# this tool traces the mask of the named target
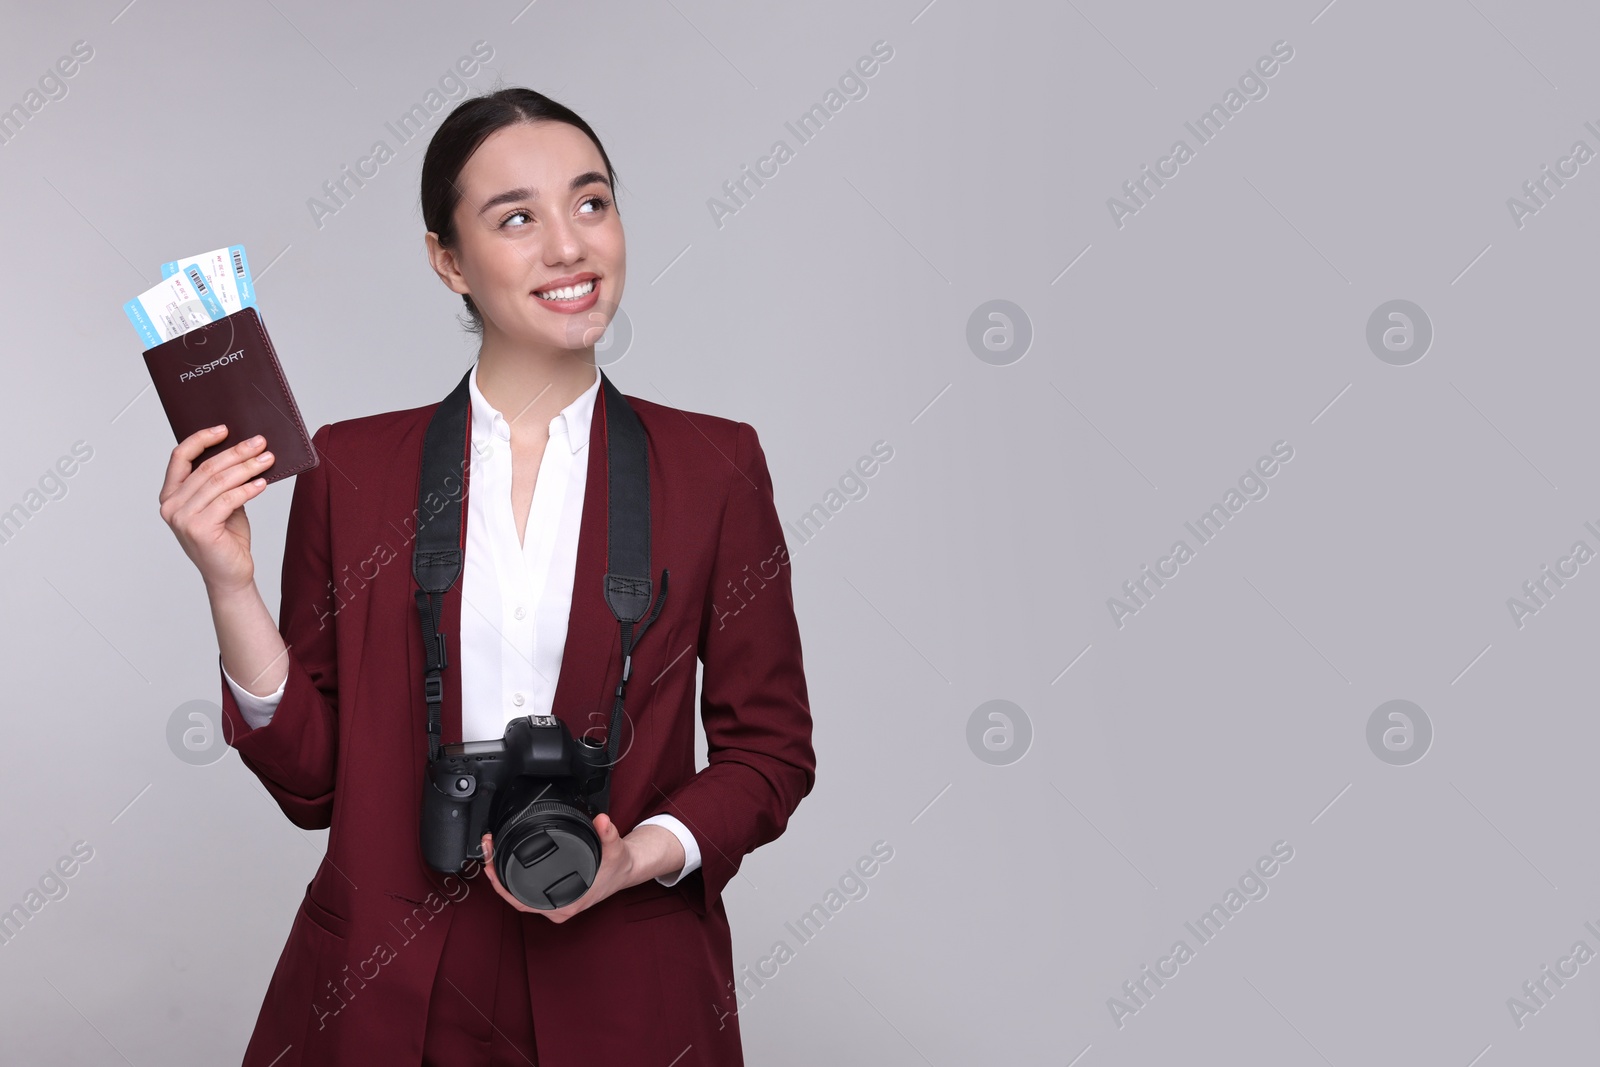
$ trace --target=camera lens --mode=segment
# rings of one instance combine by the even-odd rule
[[[560,908],[580,898],[591,886],[599,866],[601,845],[591,823],[578,809],[562,801],[539,801],[530,804],[495,834],[494,862],[500,882],[510,893],[529,907],[544,910]]]

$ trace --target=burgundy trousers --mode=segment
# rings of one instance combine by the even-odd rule
[[[520,913],[496,895],[482,876],[468,897],[449,906],[457,909],[448,931],[430,1001],[423,1053],[423,1067],[538,1067]]]

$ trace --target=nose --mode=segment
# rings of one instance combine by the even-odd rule
[[[545,238],[542,250],[544,262],[548,267],[558,267],[576,262],[582,258],[584,253],[584,246],[581,233],[571,219],[558,219],[551,221],[545,230]]]

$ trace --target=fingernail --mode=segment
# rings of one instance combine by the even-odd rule
[[[221,432],[225,429],[225,424],[219,424],[219,425],[212,427],[208,432],[215,434]]]

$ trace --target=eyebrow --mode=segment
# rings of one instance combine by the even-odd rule
[[[499,205],[519,201],[539,199],[538,189],[530,187],[520,187],[497,194],[485,202],[480,209],[479,214]],[[605,174],[597,171],[589,171],[578,175],[571,180],[568,187],[569,191],[576,191],[583,187],[597,182],[610,188],[610,183]]]

